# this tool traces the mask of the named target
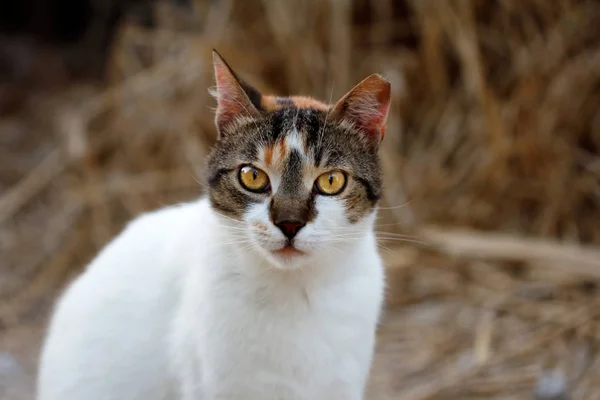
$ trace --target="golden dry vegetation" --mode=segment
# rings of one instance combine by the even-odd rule
[[[382,150],[385,168],[386,193],[378,228],[389,275],[388,301],[367,399],[430,400],[453,399],[533,399],[536,386],[563,386],[572,400],[600,398],[600,295],[597,283],[600,276],[600,93],[600,2],[589,0],[411,0],[197,1],[190,13],[162,1],[156,5],[157,27],[149,30],[125,21],[110,52],[107,81],[101,84],[74,83],[63,89],[36,93],[0,120],[0,398],[31,399],[39,339],[53,300],[62,286],[131,218],[141,212],[202,195],[203,158],[216,136],[208,88],[212,86],[211,49],[215,46],[241,76],[265,92],[312,95],[325,100],[336,99],[369,73],[380,72],[393,83],[393,105]],[[539,400],[566,398],[540,395]]]

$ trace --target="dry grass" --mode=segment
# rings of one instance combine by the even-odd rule
[[[28,360],[32,372],[39,328],[57,291],[133,216],[140,212],[201,195],[203,158],[215,138],[208,87],[213,86],[209,51],[215,46],[242,76],[266,92],[298,93],[336,99],[367,74],[380,71],[392,82],[394,103],[383,147],[387,189],[378,230],[398,233],[398,239],[381,241],[389,269],[388,309],[382,327],[369,398],[411,400],[442,399],[532,399],[535,386],[564,379],[570,400],[599,398],[600,296],[597,289],[600,266],[600,204],[600,24],[600,4],[594,1],[487,0],[337,1],[222,0],[218,2],[196,1],[193,14],[159,4],[159,28],[151,32],[125,24],[111,54],[109,82],[105,87],[79,85],[59,93],[36,94],[17,115],[0,121],[0,345]]]

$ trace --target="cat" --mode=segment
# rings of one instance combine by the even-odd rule
[[[390,83],[377,73],[365,78],[332,106],[304,96],[281,97],[264,95],[238,77],[218,53],[213,51],[218,139],[206,160],[207,194],[199,200],[163,208],[137,217],[93,259],[84,272],[69,285],[55,306],[41,354],[38,383],[38,400],[363,400],[374,352],[376,328],[382,311],[385,276],[374,233],[374,223],[383,185],[378,149],[383,138],[390,102]]]

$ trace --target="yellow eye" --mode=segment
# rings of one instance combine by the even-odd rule
[[[239,180],[242,186],[248,190],[253,192],[257,192],[261,193],[267,191],[269,187],[269,179],[266,173],[259,169],[252,166],[246,166],[242,167],[239,172]]]
[[[336,195],[340,193],[344,190],[346,183],[346,176],[343,172],[339,171],[330,171],[319,176],[315,182],[315,186],[318,192],[325,195]]]

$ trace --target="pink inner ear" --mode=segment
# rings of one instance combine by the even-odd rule
[[[224,64],[215,64],[215,74],[217,86],[216,94],[217,100],[217,113],[223,115],[236,115],[241,113],[244,111],[243,102],[244,101],[242,89]]]
[[[385,127],[390,105],[390,83],[378,75],[371,75],[357,85],[349,92],[336,104],[335,109],[339,117],[349,120],[359,128],[371,135],[377,135],[383,138],[385,131]]]
[[[250,101],[244,90],[231,70],[219,55],[215,53],[213,57],[214,71],[217,88],[214,94],[217,100],[217,124],[219,127],[223,126],[241,115],[252,115],[256,110]]]

